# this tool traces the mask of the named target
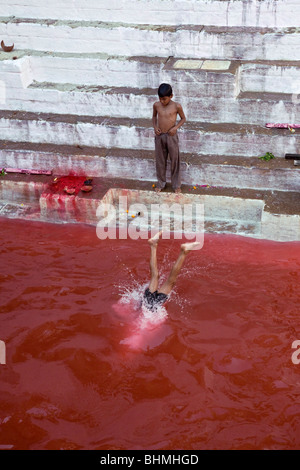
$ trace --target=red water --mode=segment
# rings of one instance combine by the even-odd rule
[[[300,366],[292,362],[292,342],[300,338],[299,318],[300,244],[268,242],[234,236],[206,235],[203,249],[189,254],[173,294],[159,317],[145,317],[135,306],[138,295],[147,283],[149,272],[148,260],[149,250],[146,240],[98,240],[94,227],[74,225],[57,225],[0,219],[1,249],[1,320],[0,339],[6,343],[6,365],[0,365],[0,448],[11,446],[15,449],[293,449],[300,448]],[[160,270],[163,279],[176,259],[180,240],[161,240],[158,252]]]

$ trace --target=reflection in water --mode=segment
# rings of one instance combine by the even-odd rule
[[[34,223],[4,219],[0,221],[1,245],[0,309],[1,319],[0,339],[6,344],[6,364],[0,364],[0,448],[27,449],[259,449],[299,448],[300,443],[298,398],[300,389],[299,366],[292,363],[292,342],[300,338],[298,323],[300,245],[296,243],[274,243],[232,236],[206,235],[204,247],[187,260],[169,300],[161,309],[153,313],[140,308],[140,301],[149,278],[148,249],[147,241],[115,240],[99,241],[93,227]],[[180,241],[161,240],[158,252],[161,280],[166,276],[177,255]]]

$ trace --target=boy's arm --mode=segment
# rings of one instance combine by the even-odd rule
[[[177,130],[186,122],[186,118],[182,107],[178,102],[177,107],[177,112],[181,118],[179,122],[168,131],[168,134],[172,136],[176,134]]]
[[[156,103],[154,103],[153,107],[153,111],[152,122],[155,132],[156,135],[160,135],[161,134],[161,130],[158,128],[157,123],[157,112]]]

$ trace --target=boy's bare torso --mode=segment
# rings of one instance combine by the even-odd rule
[[[186,120],[182,108],[180,104],[170,100],[166,106],[159,101],[154,103],[153,110],[153,118],[154,128],[156,127],[161,132],[156,132],[156,134],[167,133],[174,136],[177,130]],[[176,126],[177,113],[181,119],[179,123]]]
[[[162,105],[159,101],[155,103],[155,107],[157,111],[157,122],[158,126],[162,133],[167,133],[171,128],[175,126],[178,112],[178,104],[171,100],[167,106]]]

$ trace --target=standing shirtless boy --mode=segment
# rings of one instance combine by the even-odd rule
[[[187,121],[181,105],[173,101],[172,87],[168,84],[163,83],[159,86],[158,91],[159,101],[154,103],[153,108],[153,114],[152,121],[155,132],[155,144],[156,166],[156,170],[158,182],[155,189],[158,193],[166,186],[166,172],[168,154],[171,162],[171,183],[173,190],[177,193],[181,193],[180,162],[179,146],[178,139],[177,130]],[[176,125],[177,113],[180,117],[180,120]]]

